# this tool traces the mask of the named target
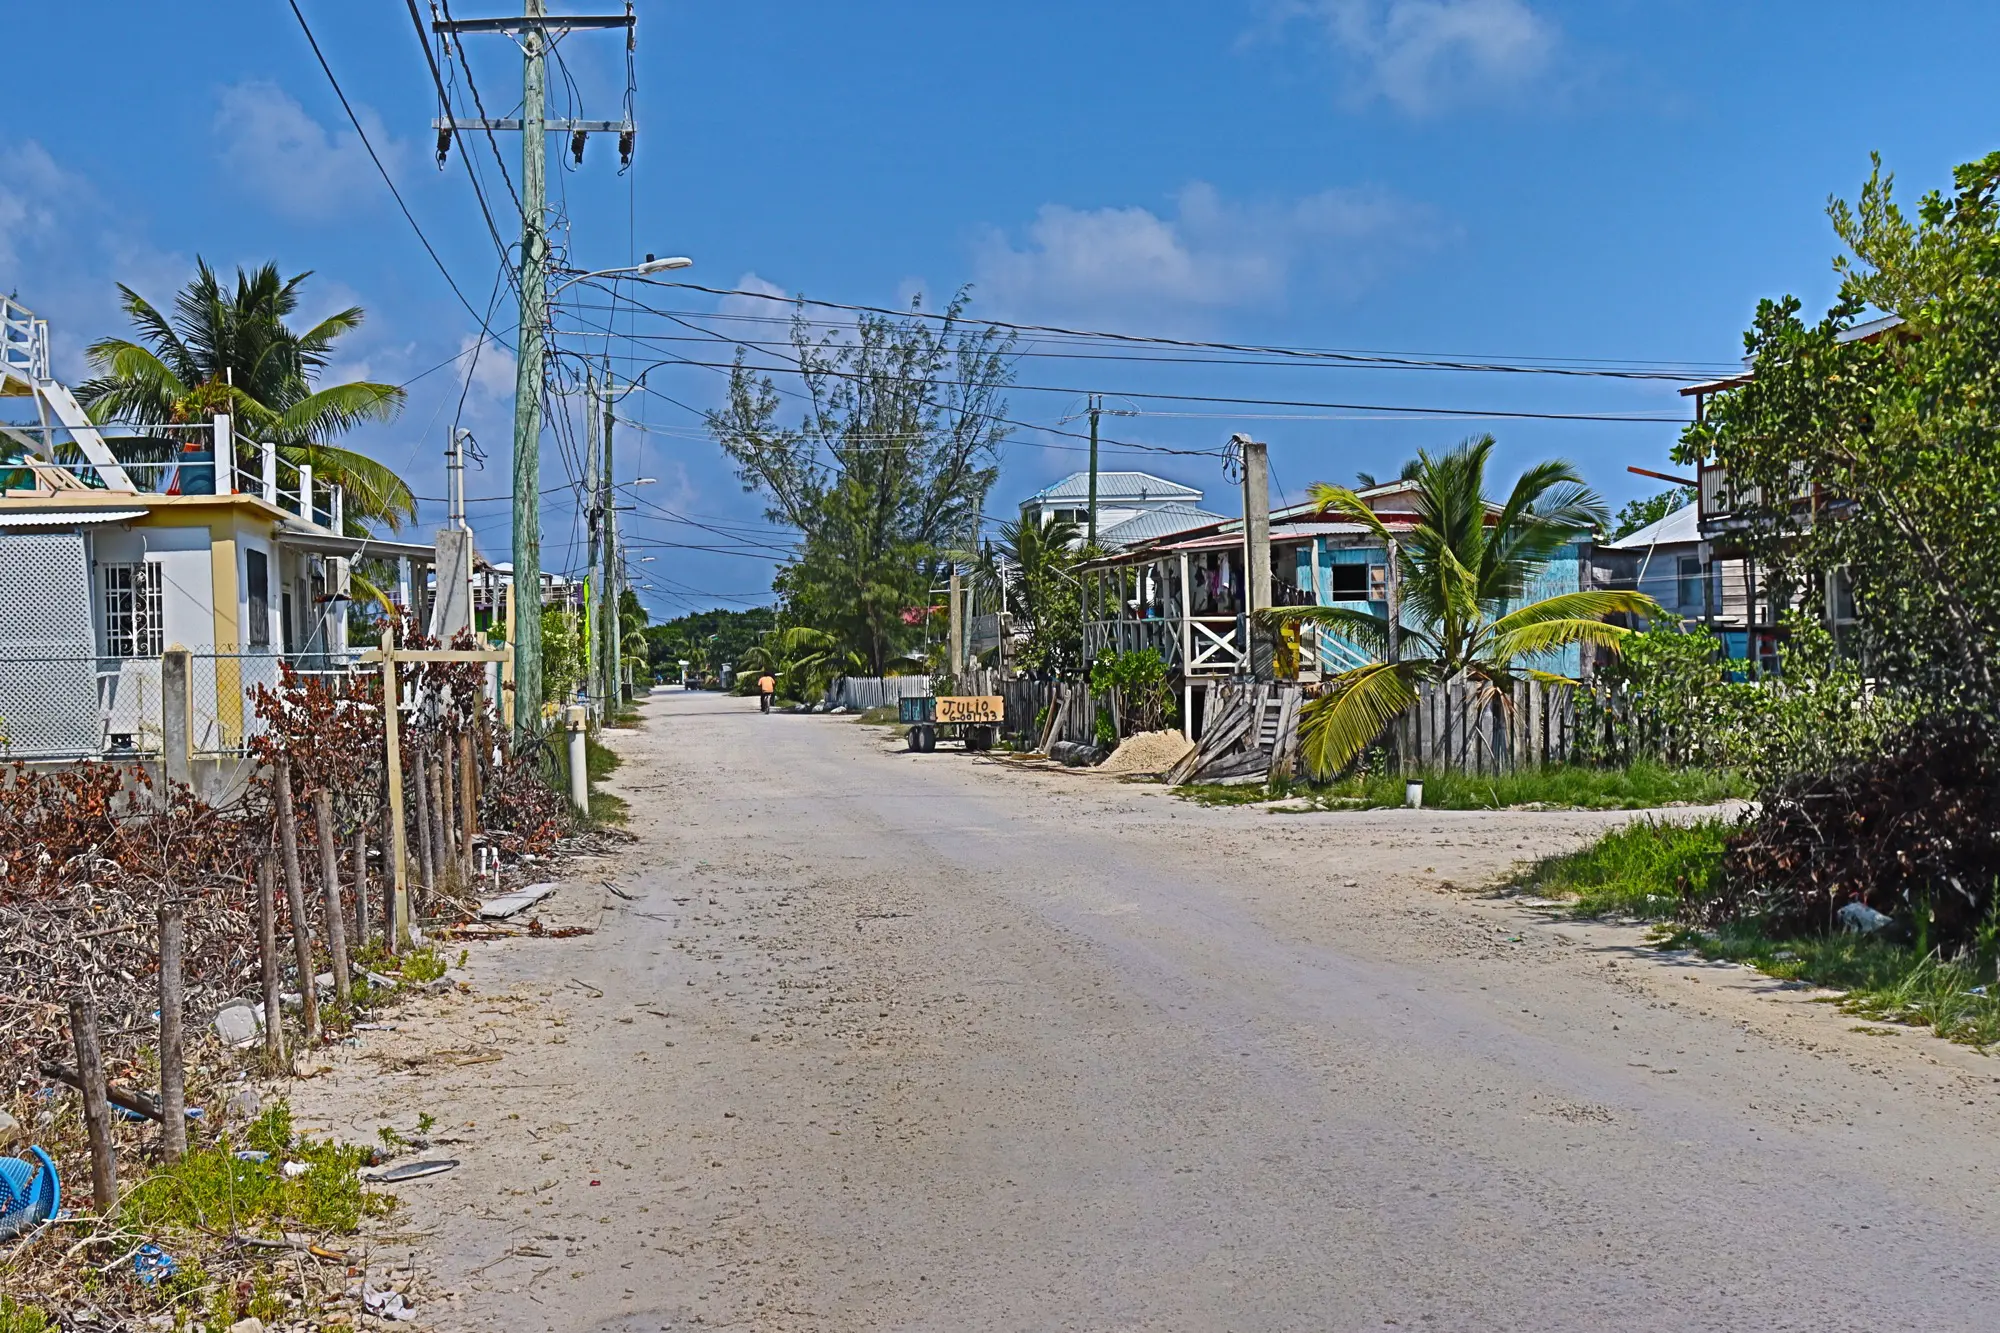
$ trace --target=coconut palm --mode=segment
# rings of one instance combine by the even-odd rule
[[[1398,553],[1402,610],[1398,661],[1381,660],[1335,676],[1325,694],[1305,706],[1300,717],[1301,754],[1310,772],[1323,779],[1346,767],[1417,698],[1417,684],[1465,678],[1501,699],[1518,679],[1571,683],[1566,677],[1525,667],[1522,659],[1575,644],[1617,650],[1629,631],[1602,619],[1620,613],[1657,618],[1662,610],[1649,597],[1630,591],[1578,591],[1518,605],[1534,573],[1566,543],[1606,522],[1605,506],[1565,461],[1543,462],[1521,474],[1504,502],[1495,503],[1485,495],[1485,472],[1495,442],[1490,435],[1474,438],[1439,456],[1420,451],[1416,469],[1416,525],[1393,535],[1369,506],[1348,488],[1318,482],[1308,492],[1318,511],[1363,524]],[[1388,658],[1388,619],[1355,608],[1285,607],[1263,613],[1268,624],[1309,623],[1327,626],[1381,659]]]
[[[776,679],[780,695],[802,701],[822,692],[836,676],[861,670],[865,664],[858,653],[843,650],[837,637],[812,627],[796,626],[767,632],[743,655],[738,667],[744,678],[754,678],[754,674],[769,673]]]
[[[309,272],[282,279],[274,263],[250,273],[239,268],[233,292],[204,261],[197,259],[197,277],[174,297],[172,319],[130,288],[120,284],[121,304],[136,329],[136,339],[105,338],[86,349],[99,375],[80,386],[79,396],[95,420],[164,427],[205,422],[215,413],[229,411],[243,434],[275,443],[289,463],[311,465],[317,478],[340,484],[346,493],[345,513],[358,536],[368,520],[396,529],[415,516],[415,500],[407,484],[381,463],[331,441],[364,423],[392,420],[401,410],[405,395],[397,386],[361,381],[318,387],[338,339],[361,325],[365,314],[358,305],[333,314],[301,333],[285,323],[299,306],[298,290]]]
[[[1022,666],[1060,668],[1077,666],[1081,656],[1080,607],[1077,581],[1070,569],[1093,552],[1082,549],[1083,528],[1069,519],[1000,523],[997,542],[986,542],[977,552],[958,554],[952,558],[971,564],[975,589],[993,605],[1003,604],[1013,613],[1015,626],[1025,632]]]

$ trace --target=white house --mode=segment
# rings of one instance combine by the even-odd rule
[[[122,464],[67,388],[48,373],[47,323],[8,299],[0,302],[0,396],[33,404],[34,422],[0,423],[0,756],[62,758],[157,751],[162,741],[161,655],[175,646],[191,653],[191,741],[197,754],[239,753],[256,723],[245,693],[258,684],[276,684],[281,658],[305,669],[343,669],[350,657],[346,636],[353,560],[383,557],[408,569],[435,560],[433,547],[346,536],[340,489],[315,484],[310,467],[292,468],[269,446],[237,437],[228,416],[156,433],[169,462]]]
[[[1161,511],[1174,510],[1151,523],[1132,528],[1120,545],[1222,518],[1199,509],[1201,490],[1138,471],[1099,471],[1097,491],[1097,527],[1100,543],[1110,544],[1113,530]],[[1079,470],[1029,496],[1021,505],[1022,520],[1043,524],[1059,520],[1069,520],[1086,529],[1089,523],[1089,473]],[[1162,520],[1172,526],[1160,528]]]

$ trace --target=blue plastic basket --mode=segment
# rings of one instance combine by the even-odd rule
[[[60,1210],[60,1191],[55,1164],[40,1147],[31,1147],[32,1159],[0,1159],[0,1240],[12,1238],[32,1229],[55,1217]]]

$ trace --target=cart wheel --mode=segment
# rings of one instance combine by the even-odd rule
[[[918,724],[912,728],[910,735],[911,748],[920,753],[930,753],[934,751],[936,742],[936,732],[930,724]]]
[[[912,752],[921,753],[922,749],[920,738],[921,727],[912,725],[906,733],[906,742],[908,750]]]

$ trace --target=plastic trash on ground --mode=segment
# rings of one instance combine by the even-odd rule
[[[1851,902],[1839,909],[1837,915],[1844,929],[1865,934],[1872,934],[1892,924],[1892,918],[1860,902]]]
[[[60,1210],[60,1190],[55,1164],[40,1147],[31,1147],[31,1158],[0,1159],[0,1240],[16,1237],[54,1218]]]
[[[150,1286],[155,1285],[179,1271],[179,1265],[175,1259],[155,1244],[148,1243],[139,1247],[133,1256],[134,1273],[142,1284]]]

